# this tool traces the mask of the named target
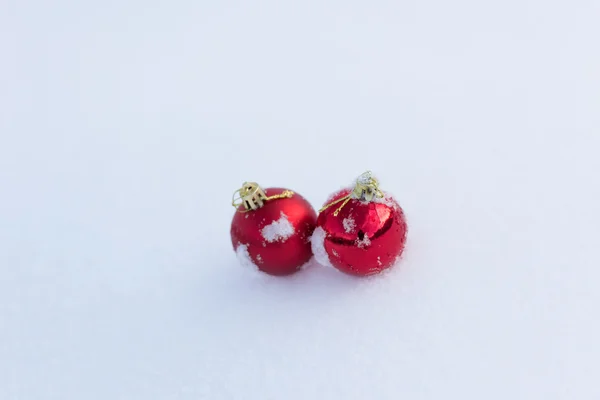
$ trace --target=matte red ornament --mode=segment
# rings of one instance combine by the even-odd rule
[[[333,194],[328,203],[321,211],[318,217],[317,226],[312,239],[313,251],[318,262],[324,265],[330,265],[348,274],[362,276],[377,274],[393,266],[402,254],[406,243],[407,225],[403,210],[392,196],[379,190],[377,180],[367,173],[360,176],[355,187],[342,190]]]
[[[297,193],[281,188],[268,188],[263,191],[256,183],[245,183],[243,188],[239,190],[240,198],[234,204],[237,209],[232,221],[230,234],[233,246],[241,262],[247,265],[253,265],[267,274],[280,276],[292,274],[297,271],[312,258],[310,239],[316,224],[317,215],[310,203]]]

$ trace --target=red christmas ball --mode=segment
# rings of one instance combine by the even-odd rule
[[[241,204],[237,205],[237,209],[232,221],[230,234],[233,246],[242,264],[251,265],[268,274],[281,276],[291,274],[297,271],[312,258],[310,239],[316,224],[317,214],[308,201],[298,194],[282,188],[268,188],[263,191],[257,184],[247,182],[240,191]]]
[[[377,274],[393,266],[402,254],[405,246],[407,231],[407,225],[403,210],[391,195],[379,191],[376,180],[369,175],[370,182],[374,183],[370,191],[364,184],[367,180],[360,181],[363,174],[354,188],[344,189],[332,195],[329,202],[320,213],[312,240],[313,251],[318,262],[323,265],[330,265],[348,274],[362,276]]]

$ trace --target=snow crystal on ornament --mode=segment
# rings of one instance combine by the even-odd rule
[[[322,265],[329,267],[333,267],[329,259],[329,257],[326,251],[324,243],[327,234],[322,227],[317,227],[314,232],[311,238],[311,245],[314,256],[317,262]]]
[[[239,261],[242,266],[247,267],[258,269],[258,268],[254,263],[251,258],[248,251],[248,246],[246,245],[239,244],[236,250],[236,254]]]
[[[373,177],[371,170],[360,175],[356,180],[359,184],[366,185],[367,185],[372,181]]]
[[[356,223],[354,219],[350,216],[346,218],[344,218],[343,222],[343,226],[346,232],[347,233],[353,233],[356,227]]]
[[[279,220],[273,222],[262,229],[261,233],[264,239],[271,243],[277,241],[284,242],[296,232],[293,226],[287,218],[287,216],[282,212]]]
[[[380,198],[379,197],[375,197],[372,201],[376,203],[379,203],[384,204],[394,209],[397,207],[397,203],[395,201],[392,195],[388,193],[384,193],[384,197]]]
[[[371,245],[371,242],[368,236],[367,237],[366,233],[362,239],[357,239],[356,243],[359,248],[363,248],[367,247]]]

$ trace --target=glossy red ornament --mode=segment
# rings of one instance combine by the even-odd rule
[[[245,264],[252,264],[265,273],[279,276],[292,274],[297,271],[312,258],[310,239],[316,224],[317,214],[308,201],[298,194],[282,188],[268,188],[263,191],[267,197],[257,209],[247,209],[245,204],[240,204],[233,218],[231,226],[231,240],[241,262]],[[289,197],[270,199],[287,193],[294,193]]]
[[[317,221],[317,227],[313,236],[313,251],[318,262],[325,265],[331,265],[343,272],[353,275],[364,276],[376,274],[393,266],[402,254],[405,246],[407,231],[407,223],[402,209],[391,195],[380,192],[382,197],[367,201],[355,198],[348,198],[341,208],[331,203],[341,204],[341,200],[351,195],[353,188],[348,188],[335,193],[330,199],[329,206],[322,210]]]

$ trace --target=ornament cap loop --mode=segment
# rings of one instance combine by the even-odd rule
[[[294,192],[289,190],[285,190],[280,194],[267,197],[264,190],[255,182],[244,182],[241,188],[235,191],[232,198],[232,206],[239,210],[239,212],[243,213],[259,209],[264,206],[264,202],[266,201],[284,198],[289,198],[293,196]],[[242,205],[244,209],[239,209]]]

